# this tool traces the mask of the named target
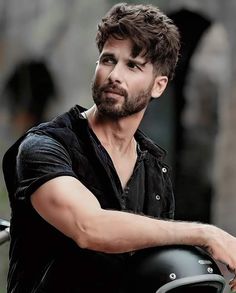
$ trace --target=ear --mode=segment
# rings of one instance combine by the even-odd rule
[[[157,98],[161,96],[161,95],[165,89],[167,85],[168,81],[168,77],[166,76],[156,76],[154,82],[153,87],[151,93],[151,94],[153,98]]]

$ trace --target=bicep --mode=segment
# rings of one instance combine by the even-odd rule
[[[101,210],[100,204],[96,198],[80,181],[73,177],[67,176],[60,176],[45,183],[34,192],[31,196],[31,202],[34,208],[39,214],[43,218],[50,224],[52,225],[64,234],[74,240],[78,243],[78,239],[83,237],[83,233],[86,229],[86,227],[89,223]]]

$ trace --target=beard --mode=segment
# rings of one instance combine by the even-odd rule
[[[93,80],[92,87],[92,91],[93,99],[97,107],[99,113],[104,116],[111,118],[114,120],[127,117],[137,113],[146,108],[151,98],[151,90],[153,86],[153,82],[146,90],[140,91],[136,96],[129,96],[126,90],[125,90],[115,83],[110,83],[100,86]],[[111,91],[121,96],[122,101],[117,101],[117,99],[103,94],[109,91]]]

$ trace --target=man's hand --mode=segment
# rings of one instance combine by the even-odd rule
[[[226,265],[230,273],[234,274],[234,278],[231,280],[229,284],[231,288],[231,290],[236,292],[236,238],[231,235],[228,233],[214,226],[209,226],[206,227],[206,229],[205,234],[207,238],[207,243],[205,247],[205,248],[210,255],[216,260],[221,262]]]
[[[229,284],[231,288],[232,291],[235,292],[236,292],[236,278],[234,275],[234,278],[230,280]]]

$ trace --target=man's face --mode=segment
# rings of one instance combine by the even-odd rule
[[[133,45],[130,39],[118,40],[111,37],[107,40],[101,53],[99,59],[96,69],[92,89],[94,102],[97,106],[99,113],[114,119],[118,119],[122,117],[126,117],[139,112],[146,108],[150,100],[154,83],[153,65],[149,63],[142,57],[138,56],[135,58],[132,57],[132,51]]]

